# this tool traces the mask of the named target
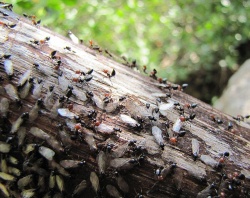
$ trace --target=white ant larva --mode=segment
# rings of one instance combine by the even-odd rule
[[[66,76],[62,74],[58,76],[58,80],[59,88],[62,89],[63,92],[66,92],[70,84],[70,81],[65,77]]]
[[[18,188],[21,189],[22,189],[28,185],[33,181],[33,175],[31,174],[29,175],[28,175],[19,179],[17,183]]]
[[[26,112],[24,113],[13,123],[10,133],[12,133],[12,134],[16,132],[20,127],[23,123],[23,122],[29,118],[29,114],[30,113]]]
[[[37,83],[34,84],[33,92],[32,93],[32,97],[36,99],[38,99],[41,95],[41,93],[43,86],[42,80],[39,80],[38,78]]]
[[[82,192],[87,188],[87,184],[86,180],[84,180],[80,182],[75,188],[73,192],[73,197],[76,195],[78,195]]]
[[[77,115],[72,112],[67,108],[61,108],[57,110],[58,114],[63,117],[64,117],[71,119],[75,119],[73,118]]]
[[[18,83],[18,87],[22,87],[30,77],[31,74],[31,70],[27,70],[19,79]]]
[[[137,121],[132,118],[131,117],[124,114],[120,114],[120,119],[125,123],[132,127],[139,127],[140,125]]]
[[[1,167],[1,171],[5,173],[8,173],[8,168],[6,159],[2,156],[4,155],[1,155],[1,161],[0,165]]]
[[[7,158],[7,161],[12,164],[15,165],[17,165],[19,163],[18,159],[14,157],[9,155]]]
[[[0,177],[2,180],[9,181],[14,181],[17,179],[15,177],[9,174],[2,172],[0,172]]]
[[[122,197],[118,190],[112,185],[108,185],[107,184],[106,189],[108,193],[111,197],[118,198]]]
[[[10,77],[12,77],[14,73],[13,64],[11,60],[9,59],[5,59],[4,62],[4,67],[6,74]]]
[[[94,135],[92,133],[86,132],[85,131],[84,138],[85,140],[88,145],[89,145],[90,149],[90,150],[95,151],[97,150],[96,141],[95,143]]]
[[[55,152],[49,148],[42,146],[40,146],[38,150],[41,155],[45,158],[50,161],[54,159],[53,158],[55,154]]]
[[[68,31],[68,34],[73,43],[78,44],[79,44],[79,39],[70,31]]]
[[[10,165],[8,168],[8,172],[9,174],[14,175],[18,177],[21,175],[21,171],[18,169],[14,167],[10,167]]]
[[[211,166],[212,168],[216,168],[218,166],[218,162],[215,160],[209,155],[201,155],[200,158],[200,160],[206,164],[207,165]]]
[[[163,150],[164,149],[164,145],[163,140],[162,133],[161,129],[156,126],[153,126],[152,129],[152,133],[155,139],[158,144],[162,149]]]
[[[10,84],[6,84],[8,85],[4,85],[6,86],[4,87],[6,92],[10,98],[11,100],[16,102],[20,101],[16,88],[12,85]]]
[[[45,140],[51,137],[47,134],[47,133],[40,129],[36,127],[31,127],[29,133],[30,133],[34,136],[43,140]]]
[[[3,153],[9,153],[10,149],[11,149],[11,145],[7,143],[0,141],[0,152]]]
[[[76,90],[74,90],[73,93],[74,96],[79,99],[79,100],[84,102],[88,100],[87,96],[85,92],[81,90],[80,91]]]
[[[193,138],[192,139],[192,153],[195,161],[198,157],[199,153],[199,141],[197,139]]]
[[[0,104],[0,111],[3,117],[7,117],[8,112],[9,108],[9,100],[6,98],[2,98]]]
[[[99,179],[96,173],[95,172],[91,172],[90,175],[90,181],[94,190],[96,193],[97,194],[100,189]]]
[[[183,122],[185,121],[185,117],[184,116],[180,116],[179,119],[178,117],[172,128],[173,131],[177,133],[179,133],[182,126],[183,126]]]
[[[104,134],[112,134],[114,131],[114,127],[112,127],[103,123],[101,123],[101,124],[95,127],[96,131],[97,131]]]
[[[27,144],[22,147],[22,150],[25,155],[27,155],[36,149],[38,146],[38,145],[33,143],[31,144]]]
[[[64,96],[60,96],[58,100],[57,99],[51,110],[51,114],[52,118],[56,118],[58,114],[58,109],[62,107],[63,105],[63,101],[64,103],[65,97]]]
[[[69,148],[73,143],[74,142],[70,139],[70,135],[64,130],[62,126],[60,126],[59,129],[59,133],[60,139],[64,147],[65,147]]]
[[[171,101],[168,103],[161,103],[158,105],[159,109],[161,115],[166,116],[167,116],[168,112],[172,109],[174,108],[174,103],[175,102]]]
[[[60,163],[61,166],[66,169],[77,168],[82,166],[86,164],[86,163],[85,161],[73,160],[61,160]]]
[[[128,184],[119,173],[116,173],[116,179],[118,187],[125,193],[128,193],[129,191],[129,185]]]
[[[50,162],[49,160],[49,165],[52,169],[56,169],[58,172],[59,173],[64,176],[66,177],[70,177],[70,174],[59,164],[53,160],[51,160]]]
[[[56,178],[55,171],[51,171],[51,173],[49,177],[49,188],[52,189],[55,187],[56,182]]]
[[[100,174],[104,174],[106,169],[107,163],[107,157],[104,151],[100,151],[97,156],[96,159],[98,166]]]
[[[65,190],[64,187],[64,181],[62,176],[58,175],[56,175],[56,183],[58,188],[60,192],[63,192]]]
[[[39,113],[39,112],[41,109],[43,105],[43,101],[40,97],[40,99],[38,99],[36,103],[29,113],[29,121],[32,122],[38,117]]]
[[[60,152],[64,152],[64,149],[62,147],[60,142],[56,140],[53,136],[50,136],[50,138],[46,139],[47,144],[49,144],[55,151]]]
[[[116,159],[112,159],[110,162],[110,166],[118,170],[127,170],[131,169],[136,165],[138,164],[138,160],[137,160],[133,158],[114,158]]]
[[[92,98],[92,99],[97,107],[101,109],[104,109],[104,103],[102,99],[101,101],[101,98],[96,95],[95,94]]]
[[[54,86],[50,86],[48,91],[44,100],[44,104],[47,109],[51,109],[51,107],[52,107],[54,103],[53,99],[54,91]]]
[[[52,71],[51,68],[39,65],[38,63],[34,63],[33,65],[35,69],[39,72],[44,75],[49,76],[53,75],[54,71],[53,73],[53,69]]]
[[[106,97],[103,99],[102,100],[99,96],[95,95],[92,98],[92,99],[98,108],[99,108],[106,111],[106,112],[111,113],[115,111],[119,106],[119,104],[118,99],[114,100],[112,98],[112,102],[108,97]]]
[[[21,98],[23,99],[27,97],[33,85],[33,81],[34,79],[33,78],[29,78],[29,79],[25,85],[23,86],[19,92],[20,99]]]
[[[4,196],[6,197],[10,197],[10,194],[8,190],[5,185],[4,186],[1,182],[0,184],[0,189]]]
[[[35,194],[36,189],[29,189],[27,190],[23,190],[21,193],[21,197],[33,197]]]
[[[18,145],[19,147],[23,145],[26,135],[26,128],[24,127],[20,127],[17,132],[18,141]]]

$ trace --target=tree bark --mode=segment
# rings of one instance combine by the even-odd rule
[[[34,142],[53,149],[56,153],[53,160],[58,163],[66,159],[80,160],[84,159],[87,163],[83,167],[68,170],[71,177],[63,176],[65,184],[65,189],[62,196],[70,198],[76,185],[85,179],[88,187],[78,196],[93,197],[97,195],[91,186],[90,177],[90,172],[96,172],[100,181],[100,189],[97,196],[109,197],[106,187],[109,183],[119,189],[114,173],[116,170],[109,165],[113,152],[127,144],[129,140],[137,140],[136,145],[141,145],[145,150],[125,152],[119,158],[138,158],[144,155],[144,161],[137,162],[131,170],[118,170],[129,186],[129,193],[119,193],[124,197],[135,197],[142,193],[146,197],[196,197],[199,192],[214,182],[218,194],[222,197],[222,191],[229,197],[249,197],[250,161],[250,144],[249,140],[250,128],[246,122],[233,120],[233,118],[186,94],[181,90],[174,90],[171,83],[164,84],[141,74],[121,63],[121,59],[111,56],[104,52],[101,53],[84,45],[75,44],[70,40],[50,30],[39,25],[34,25],[31,20],[19,16],[8,10],[0,8],[2,25],[0,37],[1,47],[1,55],[11,55],[11,59],[14,69],[14,76],[10,79],[7,75],[3,65],[6,59],[2,58],[1,74],[4,79],[1,85],[1,100],[4,96],[11,101],[8,119],[12,125],[22,113],[31,111],[37,101],[31,91],[27,97],[21,100],[23,105],[17,109],[17,105],[3,89],[8,83],[17,87],[19,79],[25,71],[31,70],[33,79],[43,79],[43,88],[40,97],[45,100],[49,92],[49,86],[54,85],[53,105],[61,95],[69,96],[61,108],[67,108],[70,102],[74,106],[70,111],[79,116],[81,121],[85,123],[81,128],[75,140],[69,140],[69,150],[63,145],[64,152],[58,151],[48,140],[35,137],[28,132],[23,146],[29,143]],[[22,124],[29,132],[31,127],[38,127],[58,141],[63,142],[58,133],[58,125],[77,121],[53,114],[52,109],[45,105],[40,116],[33,122],[27,121]],[[186,131],[185,137],[177,137],[177,143],[171,142],[167,136],[172,134],[172,126],[180,116],[180,107],[184,107],[184,116],[188,117],[194,113],[196,118],[184,122],[182,129]],[[7,155],[13,155],[20,161],[16,167],[22,171],[21,177],[26,175],[30,172],[24,169],[24,164],[29,158],[21,149],[15,149],[16,140],[12,142],[13,149]],[[100,150],[104,151],[108,157],[107,168],[104,175],[99,173],[96,158]],[[229,157],[225,157],[221,167],[214,167],[199,160],[201,155],[209,155],[217,162],[222,159],[221,153],[229,152]],[[166,111],[166,116],[151,112],[159,105],[168,102],[179,102],[180,105]],[[164,139],[164,151],[160,147],[152,134],[152,126],[157,126],[162,130]],[[166,168],[176,162],[176,168],[162,180],[161,175],[154,172],[161,167]],[[133,127],[121,120],[120,114],[130,115],[143,127]],[[200,142],[199,155],[197,161],[193,159],[191,142],[193,137]],[[93,134],[99,149],[89,146],[86,141],[86,133]],[[14,191],[19,194],[23,191],[16,187],[16,181],[10,184],[4,180],[2,180],[8,191]],[[49,176],[45,176],[46,186],[44,191],[36,189],[36,197],[43,197],[49,190],[48,184]],[[237,175],[233,178],[222,179],[222,175],[237,174],[243,173],[247,179],[241,181]],[[2,130],[1,141],[5,141],[10,136],[16,137],[16,133],[10,134]],[[83,71],[86,75],[80,75],[84,82],[74,82],[73,76],[81,77],[76,72],[77,70]],[[43,167],[48,173],[55,168],[48,162],[44,162]],[[109,152],[102,146],[106,143],[113,143],[115,147]],[[87,72],[93,68],[92,79],[86,83]],[[107,70],[110,75],[114,68],[116,75],[110,78],[103,70]],[[30,188],[37,188],[37,178],[30,184]],[[197,108],[187,108],[184,104],[192,104],[197,103]],[[97,126],[98,122],[106,125],[104,132]],[[73,85],[73,94],[70,95],[67,85]],[[75,133],[64,127],[68,135],[72,137]],[[228,181],[225,190],[221,190],[223,181]],[[96,116],[88,116],[91,110],[96,110]],[[149,119],[149,115],[157,117],[155,121]],[[56,188],[51,194],[55,194],[61,190]],[[119,127],[121,131],[114,131],[113,127]],[[65,76],[64,85],[59,79]],[[166,98],[166,93],[171,93],[171,98]],[[56,54],[52,57],[51,52],[57,50]],[[57,64],[60,59],[62,63],[59,68]],[[228,125],[229,121],[233,126],[232,130]],[[233,190],[228,190],[229,185],[233,186]],[[34,63],[39,64],[38,68],[34,67]],[[107,104],[102,101],[106,96]],[[146,107],[146,103],[150,104],[149,110]],[[90,90],[94,96],[88,96]],[[118,101],[124,95],[126,99]],[[161,103],[155,100],[161,97]],[[2,126],[6,124],[2,117]],[[218,124],[219,120],[223,120],[223,124]],[[125,150],[129,151],[131,147],[127,146]],[[12,23],[17,25],[11,29]],[[140,122],[138,116],[145,121]],[[47,42],[45,37],[51,37]],[[64,48],[70,46],[70,51]],[[112,127],[109,133],[107,127]],[[31,171],[35,176],[39,174]],[[240,180],[241,184],[236,185]],[[177,133],[173,133],[175,138]],[[2,159],[6,158],[2,154]],[[201,196],[206,197],[210,194]]]

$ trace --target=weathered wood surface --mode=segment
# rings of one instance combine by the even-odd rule
[[[93,133],[97,144],[107,140],[115,144],[114,150],[130,140],[135,140],[145,148],[145,160],[130,170],[120,172],[129,185],[131,191],[123,197],[135,197],[139,192],[146,197],[194,197],[209,184],[214,182],[219,189],[222,174],[242,173],[247,177],[237,188],[241,190],[229,191],[229,195],[236,191],[240,197],[249,196],[250,165],[250,143],[249,139],[250,129],[249,125],[243,122],[239,122],[179,90],[168,90],[167,85],[161,84],[151,78],[144,76],[121,64],[116,62],[105,53],[101,54],[83,45],[74,44],[69,39],[59,35],[48,29],[41,26],[35,26],[27,19],[1,8],[1,22],[8,24],[18,24],[13,28],[8,28],[0,25],[1,32],[0,37],[0,55],[12,54],[11,58],[14,68],[14,76],[10,81],[5,73],[3,65],[1,65],[0,72],[4,79],[1,85],[3,87],[10,83],[16,87],[19,77],[27,70],[32,70],[32,76],[43,80],[42,98],[45,98],[49,85],[54,85],[55,94],[53,98],[56,101],[60,95],[65,95],[64,88],[58,84],[58,73],[62,73],[74,88],[76,95],[68,99],[74,105],[72,112],[80,116],[89,125],[82,130]],[[85,178],[88,188],[82,193],[87,197],[94,197],[96,193],[92,190],[89,178],[91,170],[98,173],[96,158],[98,151],[91,151],[85,141],[77,139],[73,144],[71,149],[67,154],[56,152],[55,159],[58,163],[62,159],[86,160],[87,165],[70,172],[71,178],[65,177],[66,187],[65,197],[69,197],[75,185]],[[167,118],[163,115],[156,121],[150,121],[147,117],[157,105],[156,100],[160,96],[163,102],[170,101],[178,102],[183,106],[187,103],[198,103],[197,107],[193,110],[185,108],[185,117],[195,112],[196,116],[193,121],[186,121],[182,128],[187,131],[186,136],[178,138],[177,144],[171,144],[167,136],[167,130],[171,130],[173,124],[180,115],[179,111],[174,108],[168,111]],[[59,140],[57,124],[64,123],[66,119],[59,116],[54,118],[49,109],[44,108],[41,115],[33,122],[24,124],[28,132],[31,127],[36,126]],[[213,168],[201,162],[199,157],[195,162],[192,156],[191,139],[196,138],[200,143],[200,150],[199,155],[209,155],[217,161],[221,158],[220,153],[229,152],[230,156],[225,160],[223,168],[219,170]],[[92,91],[95,96],[103,99],[107,93],[115,100],[122,95],[127,98],[119,103],[119,108],[111,113],[105,112],[96,106],[91,98],[85,99],[87,91]],[[114,132],[110,135],[101,133],[94,129],[94,122],[84,116],[90,109],[95,109],[97,113],[96,119],[112,127],[119,127],[123,132]],[[23,112],[29,112],[36,102],[31,93],[24,99],[22,108],[17,108],[14,102],[11,103],[9,120],[12,124]],[[74,85],[72,77],[77,69],[86,72],[90,69],[94,69],[92,80],[80,88]],[[99,174],[101,187],[100,196],[107,196],[106,185],[111,184],[118,188],[114,178],[114,170],[109,166],[104,177]],[[139,131],[122,123],[119,114],[129,115],[136,119],[136,115],[144,118],[143,128]],[[162,166],[166,167],[175,162],[177,166],[173,174],[158,182],[155,170]],[[163,131],[165,147],[162,151],[152,135],[151,129],[153,125],[157,125]],[[57,71],[50,54],[56,49],[56,55],[61,56],[62,64]],[[28,134],[25,142],[45,142]],[[49,41],[45,44],[35,45],[31,41],[44,39],[50,37]],[[113,68],[116,72],[115,77],[109,78],[102,70],[107,69],[110,73]],[[37,63],[44,69],[44,73],[34,68],[33,63]],[[222,120],[223,124],[218,124],[211,119],[211,115]],[[165,92],[171,92],[172,98],[165,98]],[[233,125],[233,131],[228,129],[229,120]],[[65,50],[66,45],[70,47],[76,53]],[[138,155],[126,154],[126,157],[139,157]],[[5,140],[8,135],[3,133],[1,140]],[[145,103],[150,103],[150,110],[146,109]],[[166,128],[165,122],[170,122],[170,129]],[[8,96],[2,91],[1,99]],[[26,156],[19,156],[22,163]],[[247,193],[240,193],[243,188]],[[4,17],[2,12],[9,15]],[[48,172],[52,169],[49,165]],[[44,146],[51,146],[43,143]],[[65,101],[64,108],[67,105]]]

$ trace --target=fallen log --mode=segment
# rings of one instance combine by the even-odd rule
[[[1,84],[0,91],[1,97],[0,148],[1,158],[0,191],[4,197],[16,197],[28,195],[35,197],[82,197],[206,197],[210,196],[229,197],[249,197],[250,161],[249,125],[240,119],[237,120],[184,93],[185,85],[181,86],[167,82],[159,82],[152,78],[144,76],[128,67],[128,63],[117,62],[117,57],[95,48],[73,43],[70,39],[64,37],[25,18],[15,14],[11,10],[0,8],[1,18],[0,52],[1,56]],[[16,164],[11,162],[12,158],[16,159]],[[13,171],[13,167],[20,171]]]

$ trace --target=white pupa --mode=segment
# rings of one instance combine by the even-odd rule
[[[13,72],[14,73],[12,61],[9,59],[5,59],[4,62],[4,67],[5,71],[8,76],[13,76]]]
[[[171,101],[168,103],[161,103],[158,105],[159,109],[161,115],[166,116],[168,115],[166,114],[168,114],[170,110],[174,108],[174,103],[175,102]]]
[[[12,101],[16,101],[20,99],[19,98],[16,88],[12,85],[10,84],[6,84],[8,85],[4,85],[6,86],[4,87],[6,92]]]
[[[34,88],[32,92],[32,97],[36,99],[38,99],[41,95],[42,90],[43,86],[43,85],[42,81],[36,81],[38,82],[34,84]]]
[[[153,126],[152,129],[152,133],[155,139],[159,146],[163,149],[164,145],[163,141],[164,141],[162,136],[162,132],[161,129],[156,126]]]
[[[129,116],[128,116],[124,114],[120,114],[120,119],[125,123],[133,127],[138,127],[140,124],[135,120]]]
[[[18,84],[18,86],[23,86],[30,77],[31,74],[31,70],[27,70],[19,79]]]
[[[75,119],[73,118],[77,115],[72,112],[67,108],[61,108],[57,110],[58,114],[63,117],[64,117],[71,119]]]
[[[181,120],[178,118],[177,119],[175,123],[174,122],[173,128],[172,128],[174,132],[179,133],[181,128],[183,124]]]
[[[9,109],[9,100],[6,98],[2,98],[0,104],[0,111],[2,115],[2,116],[6,117]]]
[[[79,39],[70,31],[68,31],[68,34],[73,43],[78,44],[79,44]]]
[[[114,128],[111,126],[107,125],[103,123],[100,124],[100,125],[96,127],[96,130],[101,133],[106,134],[112,134],[114,132]]]
[[[50,161],[52,160],[55,154],[55,152],[49,148],[42,146],[40,146],[38,151],[39,151],[40,154],[45,158]]]
[[[96,173],[95,172],[91,172],[90,175],[90,181],[95,192],[96,192],[97,194],[100,189],[99,179]]]

